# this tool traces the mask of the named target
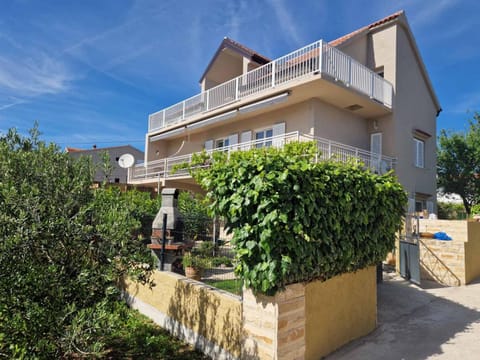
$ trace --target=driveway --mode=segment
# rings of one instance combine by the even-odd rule
[[[407,360],[420,359],[454,359],[467,360],[480,359],[480,280],[467,286],[457,287],[440,287],[432,282],[422,282],[422,288],[409,283],[398,277],[387,275],[387,279],[378,287],[378,326],[376,330],[364,338],[355,341],[338,350],[325,359],[330,360],[347,360],[403,359]]]

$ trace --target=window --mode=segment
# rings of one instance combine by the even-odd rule
[[[425,142],[422,140],[415,138],[414,139],[414,162],[415,166],[420,168],[424,168],[424,152]]]
[[[217,139],[215,142],[215,148],[221,148],[229,146],[229,138],[223,138],[221,139]]]
[[[271,127],[270,129],[266,129],[255,132],[256,147],[259,148],[264,147],[268,147],[272,145],[272,142],[273,130]]]

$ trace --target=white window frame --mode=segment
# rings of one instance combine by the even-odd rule
[[[225,148],[223,147],[228,147],[230,144],[230,139],[227,135],[226,137],[223,137],[215,139],[214,144],[214,148],[216,149]],[[222,144],[220,147],[219,144],[222,143]]]
[[[414,163],[415,167],[420,168],[425,168],[425,141],[421,139],[417,138],[414,138]]]
[[[269,126],[271,127],[266,127],[254,130],[254,134],[255,147],[257,148],[268,147],[272,146],[273,128],[273,127]],[[260,133],[263,133],[263,137],[262,139],[258,139],[256,135]],[[270,130],[271,134],[270,136],[266,136],[268,131]],[[270,139],[271,140],[266,140],[266,139]]]

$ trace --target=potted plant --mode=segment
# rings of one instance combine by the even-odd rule
[[[184,254],[182,261],[185,271],[185,277],[193,279],[199,281],[201,278],[205,269],[211,266],[211,259],[196,254],[192,252],[188,252]]]

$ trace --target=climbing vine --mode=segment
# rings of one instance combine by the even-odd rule
[[[407,198],[402,187],[392,174],[377,175],[367,170],[360,163],[318,162],[313,161],[318,154],[315,143],[291,143],[280,149],[274,147],[233,152],[229,154],[219,152],[209,155],[205,153],[197,156],[191,170],[194,177],[207,191],[207,197],[211,200],[210,210],[213,214],[223,216],[233,236],[238,262],[236,273],[243,279],[246,286],[258,292],[272,294],[288,284],[316,279],[326,280],[336,275],[357,270],[380,262],[394,246],[395,233],[400,227]],[[208,163],[210,167],[194,166]]]

